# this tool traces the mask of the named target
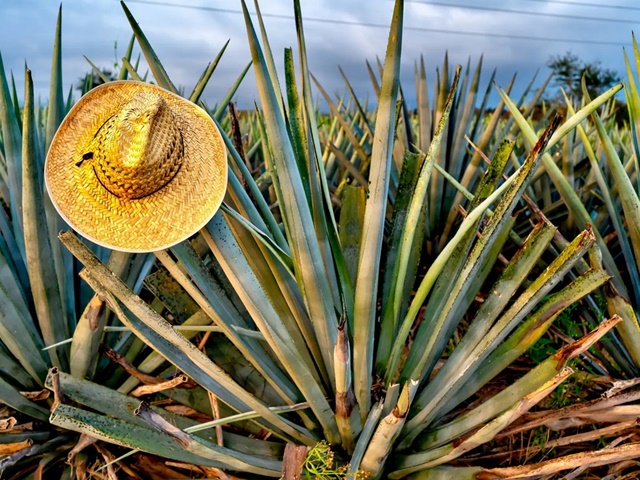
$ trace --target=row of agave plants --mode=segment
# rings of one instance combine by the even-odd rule
[[[259,36],[243,1],[248,39],[261,102],[260,110],[239,115],[227,107],[249,66],[215,108],[199,100],[225,49],[209,64],[188,99],[202,104],[219,126],[229,152],[229,183],[223,207],[200,233],[169,250],[145,254],[113,252],[79,239],[59,218],[42,184],[44,154],[73,99],[62,91],[60,16],[55,39],[48,106],[36,105],[30,70],[26,71],[23,107],[0,61],[0,197],[0,389],[0,471],[10,478],[300,478],[402,478],[429,479],[550,478],[561,472],[574,479],[590,466],[596,478],[630,469],[640,452],[635,433],[639,393],[632,388],[640,366],[640,329],[635,313],[640,304],[640,209],[637,159],[640,99],[629,59],[625,93],[630,122],[618,126],[613,115],[620,84],[593,100],[570,98],[537,111],[549,80],[536,90],[533,79],[517,102],[498,87],[501,101],[491,114],[484,114],[494,76],[483,93],[481,66],[451,69],[446,60],[429,89],[423,61],[416,65],[417,109],[413,112],[403,99],[399,76],[404,1],[396,0],[385,61],[368,67],[378,101],[373,110],[356,97],[346,77],[344,97],[329,96],[309,73],[301,12],[294,0],[299,59],[286,49],[284,79],[279,78],[257,3]],[[132,53],[139,48],[157,85],[179,93],[125,3],[121,4],[134,32],[118,78],[144,80]],[[510,463],[498,441],[542,428],[562,433],[532,449],[561,451],[543,461]],[[602,398],[581,399],[563,408],[543,408],[550,394],[586,370],[610,388]],[[535,362],[521,360],[552,329],[559,347]],[[317,113],[313,92],[320,92],[330,110],[329,117]],[[552,325],[563,315],[568,325],[581,325],[576,336]],[[617,437],[596,449],[591,442]]]

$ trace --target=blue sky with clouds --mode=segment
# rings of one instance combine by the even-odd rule
[[[497,83],[504,87],[516,71],[519,79],[513,95],[520,93],[536,70],[541,69],[537,82],[541,83],[548,73],[545,65],[550,56],[571,50],[585,61],[601,61],[603,66],[624,73],[622,47],[630,48],[632,31],[640,21],[640,3],[630,0],[607,3],[608,8],[585,6],[598,0],[443,0],[439,2],[416,0],[406,2],[402,71],[403,87],[408,99],[414,98],[413,75],[415,61],[424,56],[430,81],[448,51],[451,66],[471,60],[473,66],[484,55],[483,79],[485,85],[493,68],[497,69]],[[175,84],[183,86],[188,93],[206,66],[229,39],[230,44],[204,95],[206,102],[214,105],[223,95],[250,59],[244,24],[239,0],[173,0],[144,2],[131,0],[127,4],[153,46]],[[341,66],[360,96],[372,92],[364,60],[375,62],[376,56],[384,57],[388,30],[374,25],[389,25],[393,7],[392,0],[301,0],[309,60],[311,71],[330,93],[345,90],[337,68]],[[90,69],[83,55],[100,67],[112,68],[118,56],[122,56],[131,35],[131,30],[118,0],[70,0],[63,3],[62,32],[63,79],[67,89]],[[23,89],[23,71],[25,60],[33,73],[36,92],[44,101],[48,95],[49,75],[58,2],[49,0],[0,0],[0,50],[7,73],[13,72],[20,93]],[[270,0],[260,3],[272,48],[280,66],[284,48],[296,45],[292,0]],[[253,76],[250,71],[236,97],[242,108],[251,107],[257,98]],[[571,43],[557,39],[570,39],[601,43]],[[206,7],[211,10],[187,8],[183,5]],[[536,37],[556,40],[534,40],[517,37]]]

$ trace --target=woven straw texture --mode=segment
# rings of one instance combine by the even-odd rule
[[[176,244],[199,230],[210,220],[223,200],[227,180],[226,149],[216,126],[204,110],[185,99],[153,85],[131,81],[119,81],[105,84],[90,91],[73,107],[62,123],[52,142],[45,164],[45,182],[54,204],[63,218],[82,235],[96,243],[113,249],[134,252],[159,250]]]

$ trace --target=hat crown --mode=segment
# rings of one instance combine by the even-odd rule
[[[166,101],[157,93],[144,91],[137,94],[121,107],[120,111],[109,118],[100,126],[89,146],[89,152],[84,154],[83,159],[90,159],[95,173],[102,186],[118,198],[139,199],[154,193],[169,183],[178,172],[182,164],[184,153],[183,139],[175,117]]]

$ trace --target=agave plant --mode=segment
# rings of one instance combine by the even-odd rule
[[[72,100],[62,95],[59,18],[48,108],[36,106],[28,70],[22,110],[0,63],[2,144],[0,192],[7,207],[0,212],[0,401],[5,404],[0,467],[14,478],[94,476],[161,478],[185,476],[264,478],[356,478],[520,478],[558,472],[582,464],[601,465],[638,457],[640,449],[634,442],[544,464],[495,468],[450,463],[501,434],[535,428],[541,419],[523,416],[573,373],[568,363],[583,354],[623,377],[638,372],[635,268],[620,274],[619,252],[628,263],[636,249],[635,216],[637,171],[633,162],[626,169],[611,141],[626,134],[622,148],[626,158],[637,150],[636,131],[619,131],[605,116],[620,85],[576,109],[569,100],[564,122],[548,114],[534,124],[531,116],[544,84],[524,109],[500,89],[502,101],[487,120],[482,115],[488,94],[477,107],[481,69],[451,72],[447,61],[437,76],[432,108],[422,61],[416,71],[418,110],[413,116],[402,99],[399,71],[402,42],[403,0],[396,0],[385,60],[377,72],[369,65],[378,101],[371,112],[354,94],[335,100],[322,91],[332,111],[326,123],[314,104],[299,1],[294,1],[299,58],[296,66],[291,49],[285,51],[285,81],[281,84],[257,3],[258,36],[246,5],[242,4],[262,108],[244,116],[226,108],[247,68],[214,110],[205,107],[221,130],[230,157],[229,184],[223,207],[200,233],[166,251],[137,255],[112,252],[79,239],[63,225],[41,185],[44,153]],[[564,309],[580,301],[580,312],[591,320],[592,331],[559,349],[499,390],[479,392],[541,338]],[[158,86],[179,92],[125,4],[121,4],[134,32],[118,78],[145,79],[130,60],[137,43]],[[601,420],[605,408],[635,401],[638,394],[622,392],[607,400],[549,413],[543,419],[569,419],[580,408]],[[583,151],[590,161],[584,184],[598,183],[599,192],[576,189],[576,174]],[[224,46],[188,98],[197,103],[224,50]],[[640,101],[631,79],[627,96],[634,128]],[[606,297],[609,320],[604,320],[595,294]],[[610,227],[616,231],[617,246],[604,241]],[[621,201],[629,235],[615,206]],[[604,122],[595,113],[605,104]],[[606,348],[588,353],[593,344]]]

